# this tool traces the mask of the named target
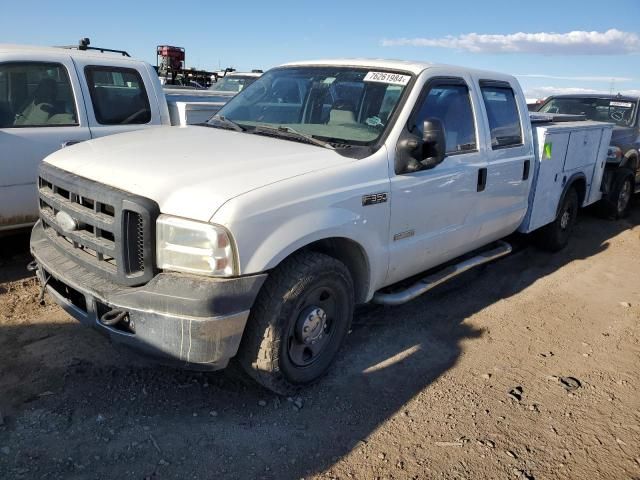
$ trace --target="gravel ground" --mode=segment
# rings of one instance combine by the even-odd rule
[[[49,300],[40,307],[36,282],[23,266],[29,261],[26,235],[0,239],[0,479],[245,479],[354,478],[358,479],[489,478],[538,479],[640,479],[640,208],[629,219],[613,222],[583,214],[570,247],[554,256],[523,244],[515,254],[462,277],[421,298],[397,308],[365,307],[357,312],[353,328],[334,368],[322,382],[293,398],[279,398],[248,381],[235,367],[208,375],[160,367],[135,354],[113,347],[105,338],[75,322]]]

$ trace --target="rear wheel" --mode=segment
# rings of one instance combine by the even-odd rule
[[[571,188],[566,194],[555,220],[551,223],[541,228],[536,234],[536,240],[539,246],[544,249],[550,251],[558,251],[564,248],[567,244],[574,227],[577,216],[579,205],[578,196],[575,189]]]
[[[626,217],[629,213],[634,189],[634,172],[627,168],[622,168],[616,171],[611,187],[611,191],[602,201],[602,205],[605,215],[612,218],[617,219]]]
[[[302,252],[288,259],[275,269],[258,296],[252,309],[239,351],[238,360],[246,372],[265,387],[279,394],[288,394],[319,379],[330,367],[349,329],[354,309],[354,290],[351,276],[344,264],[329,256],[313,252]]]

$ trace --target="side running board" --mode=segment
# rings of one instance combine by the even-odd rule
[[[502,241],[498,241],[496,247],[490,250],[485,251],[477,255],[445,268],[420,280],[403,290],[390,293],[375,292],[372,302],[385,305],[399,305],[414,299],[441,284],[475,267],[492,261],[511,253],[512,248],[509,243]]]

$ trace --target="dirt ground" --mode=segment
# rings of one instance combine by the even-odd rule
[[[132,353],[115,348],[99,334],[76,323],[50,301],[40,307],[36,282],[23,266],[28,262],[27,235],[0,239],[0,479],[297,479],[301,478],[410,479],[436,478],[605,479],[640,479],[640,207],[628,219],[614,222],[582,214],[570,247],[556,255],[540,252],[523,240],[515,254],[468,274],[411,303],[395,308],[362,308],[355,317],[353,328],[334,368],[322,382],[291,399],[279,398],[244,379],[236,369],[204,375],[162,367]]]

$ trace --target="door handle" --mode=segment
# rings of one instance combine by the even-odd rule
[[[486,187],[487,177],[487,168],[480,168],[478,172],[477,191],[480,192],[484,191]]]
[[[529,178],[530,168],[530,160],[525,160],[523,170],[522,180],[525,181]]]
[[[68,141],[63,141],[61,144],[61,148],[64,148],[81,142],[81,140],[66,140]]]

